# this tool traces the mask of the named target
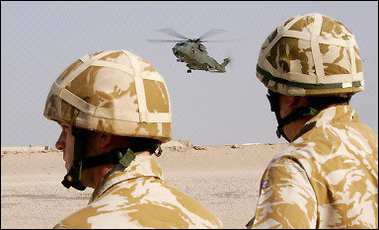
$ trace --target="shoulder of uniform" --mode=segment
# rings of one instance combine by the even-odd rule
[[[54,229],[67,229],[69,228],[65,226],[61,223],[56,224],[53,228]]]
[[[314,156],[314,150],[309,146],[301,145],[297,145],[292,142],[289,146],[281,150],[271,161],[267,167],[265,173],[272,173],[276,172],[280,174],[285,172],[291,174],[295,172],[301,172],[299,171],[308,172],[313,166],[315,157]]]
[[[93,216],[96,215],[96,210],[92,210],[96,208],[94,208],[90,206],[88,206],[78,211],[71,214],[62,220],[57,224],[53,227],[55,228],[64,229],[78,229],[91,228],[90,224],[87,222],[88,218]]]

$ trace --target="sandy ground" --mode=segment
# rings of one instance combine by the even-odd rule
[[[269,162],[287,144],[260,144],[254,145],[195,146],[191,147],[177,146],[167,146],[163,148],[162,156],[155,159],[163,169],[164,179],[184,192],[201,202],[223,222],[225,228],[233,229],[244,228],[246,223],[253,217],[256,208],[260,178]],[[89,199],[93,190],[88,188],[83,192],[72,189],[66,189],[61,185],[61,181],[66,173],[61,151],[54,150],[49,151],[17,153],[1,152],[1,228],[16,228],[20,229],[51,228],[59,221],[71,213],[87,205]]]

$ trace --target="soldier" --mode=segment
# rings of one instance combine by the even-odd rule
[[[258,203],[255,216],[246,226],[250,228],[378,228],[378,136],[367,126],[360,123],[357,113],[348,105],[352,95],[363,90],[363,76],[359,51],[353,34],[342,23],[323,15],[315,13],[293,17],[275,29],[262,45],[256,70],[258,79],[268,88],[268,97],[272,110],[275,114],[278,124],[277,134],[284,137],[290,144],[277,155],[270,163],[262,176]]]
[[[109,50],[82,57],[67,68],[52,85],[45,107],[44,116],[59,123],[63,129],[55,147],[62,150],[68,173],[62,182],[65,187],[83,190],[87,187],[95,188],[88,206],[70,215],[58,223],[54,228],[222,228],[221,222],[200,203],[170,185],[162,179],[162,171],[152,157],[153,152],[159,157],[161,151],[160,144],[171,140],[171,111],[169,97],[163,77],[146,60],[125,50],[114,51]]]

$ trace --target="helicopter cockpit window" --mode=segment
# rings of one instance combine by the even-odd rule
[[[204,45],[200,44],[199,43],[198,48],[200,51],[205,51],[206,49]]]
[[[182,43],[177,43],[176,47],[177,46],[187,46],[187,43],[181,42]]]

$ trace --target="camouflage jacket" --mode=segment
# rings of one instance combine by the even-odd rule
[[[103,179],[99,187],[94,192],[88,206],[70,215],[57,224],[54,228],[164,228],[222,228],[221,222],[201,204],[187,195],[174,188],[166,182],[162,180],[162,170],[151,156],[145,156],[137,155],[127,169],[120,164],[111,169]]]
[[[360,123],[356,112],[349,106],[336,106],[325,109],[306,123],[302,128],[296,140],[283,150],[271,161],[263,175],[261,182],[260,195],[255,217],[247,224],[248,228],[377,228],[378,224],[378,136],[368,127]]]

